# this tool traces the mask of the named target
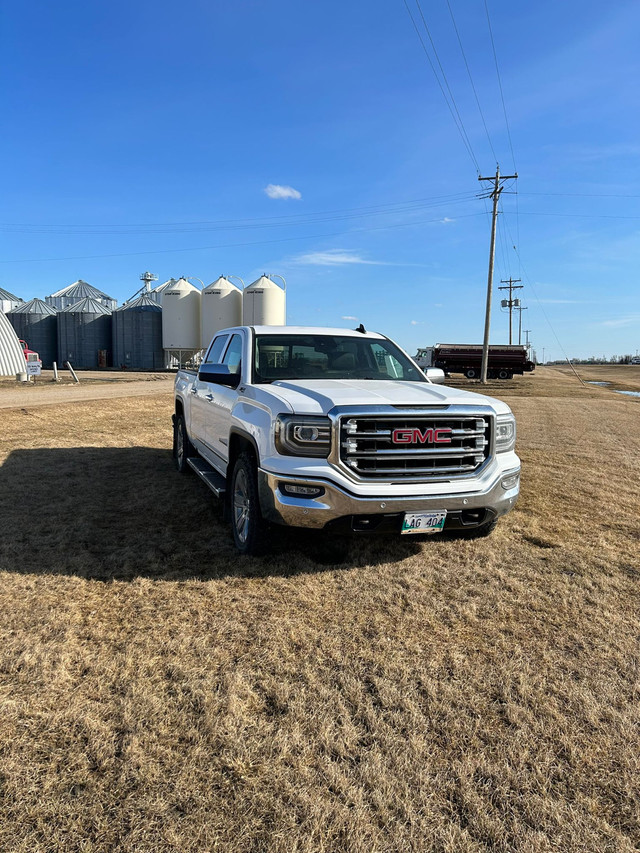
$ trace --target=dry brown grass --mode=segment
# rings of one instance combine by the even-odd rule
[[[382,853],[388,851],[633,851],[639,844],[638,636],[640,403],[597,388],[585,389],[561,374],[538,375],[494,386],[516,410],[524,475],[521,501],[488,541],[357,540],[339,545],[302,534],[279,537],[277,554],[261,560],[237,557],[217,506],[199,480],[174,474],[169,453],[171,395],[4,410],[0,502],[0,850],[15,852],[197,851]]]

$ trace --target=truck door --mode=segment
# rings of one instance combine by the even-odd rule
[[[206,414],[206,442],[217,458],[208,457],[210,462],[225,471],[228,460],[229,450],[228,444],[232,409],[238,397],[238,390],[230,387],[212,383],[204,383],[208,387]],[[224,353],[221,363],[229,367],[230,372],[241,373],[242,369],[243,335],[239,332],[232,335]]]
[[[189,432],[190,438],[201,452],[206,448],[206,428],[209,404],[209,398],[212,386],[208,383],[200,381],[196,376],[192,389],[190,404],[190,427]],[[228,338],[228,334],[222,334],[214,338],[204,358],[204,363],[219,364]]]

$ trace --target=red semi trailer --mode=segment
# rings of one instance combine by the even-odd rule
[[[437,344],[432,348],[419,349],[415,359],[420,367],[436,367],[444,370],[445,374],[462,373],[468,378],[479,378],[481,374],[483,344]],[[522,345],[490,345],[489,348],[487,378],[510,379],[516,374],[533,371],[536,364],[528,358],[527,348]]]

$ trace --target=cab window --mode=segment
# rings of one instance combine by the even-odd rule
[[[218,335],[213,341],[205,358],[205,363],[214,364],[220,363],[222,353],[225,345],[228,339],[228,335]]]

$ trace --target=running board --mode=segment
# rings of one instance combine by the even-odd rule
[[[203,458],[197,456],[186,458],[187,463],[195,472],[200,478],[213,492],[219,498],[224,497],[226,490],[226,482],[222,475],[219,473],[207,462]]]

